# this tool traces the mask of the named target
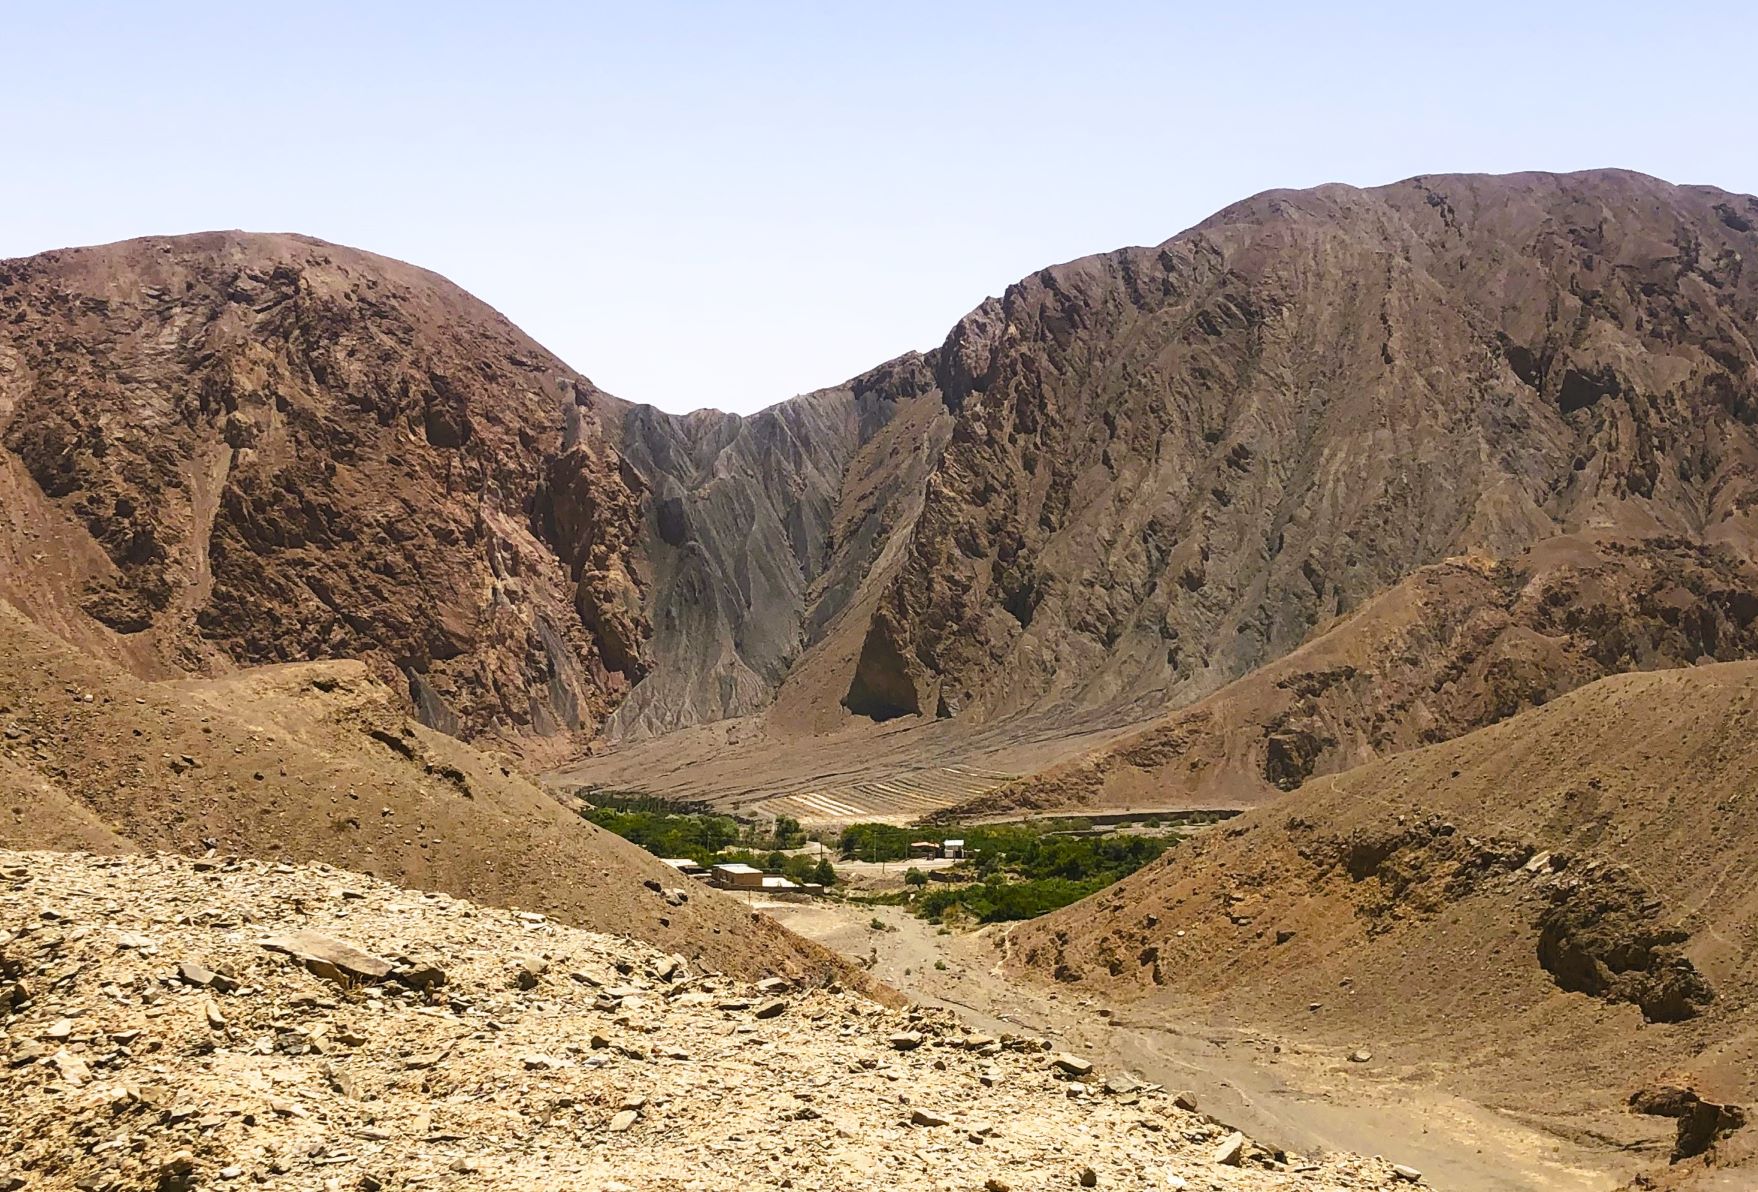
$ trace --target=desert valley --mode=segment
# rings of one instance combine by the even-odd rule
[[[1758,198],[1621,171],[1446,175],[1255,194],[1162,242],[1047,266],[975,305],[940,344],[750,415],[664,412],[611,395],[462,288],[416,266],[297,234],[154,236],[0,261],[0,1189],[1009,1189],[1734,1191],[1758,1179],[1758,440]]]

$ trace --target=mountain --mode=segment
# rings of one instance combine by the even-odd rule
[[[1075,755],[1136,730],[1109,758],[1106,803],[1178,802],[1188,795],[1153,756],[1181,750],[1179,725],[1259,670],[1383,599],[1437,619],[1398,681],[1451,683],[1446,668],[1541,646],[1523,690],[1405,700],[1376,726],[1376,668],[1329,697],[1357,701],[1353,727],[1303,724],[1332,714],[1302,696],[1249,709],[1246,726],[1216,721],[1220,732],[1272,735],[1288,759],[1250,761],[1245,785],[1205,765],[1193,777],[1203,799],[1238,805],[1308,774],[1470,729],[1612,671],[1746,656],[1758,445],[1758,285],[1746,264],[1758,246],[1758,199],[1616,171],[1564,175],[1433,176],[1368,190],[1341,186],[1260,194],[1151,249],[1128,249],[1041,270],[965,317],[937,350],[909,360],[917,402],[937,405],[931,465],[910,476],[914,498],[883,503],[891,534],[852,597],[804,645],[761,714],[586,759],[566,779],[745,802],[767,791],[817,790],[858,815],[1095,801]],[[1538,598],[1570,599],[1548,569],[1570,559],[1591,600],[1635,640],[1629,650],[1598,651],[1590,617],[1572,625]],[[933,767],[975,765],[1004,779],[1061,760],[1069,766],[973,802]],[[871,794],[896,774],[923,769],[927,803]],[[1471,619],[1481,601],[1502,606],[1510,636],[1485,644]],[[1495,580],[1417,575],[1463,557],[1480,560]],[[1717,609],[1665,611],[1701,580],[1719,593]],[[1389,605],[1346,634],[1377,632]],[[1521,605],[1517,587],[1532,569],[1538,584]]]
[[[942,345],[754,415],[669,415],[608,396],[471,297],[420,269],[301,237],[221,233],[71,250],[0,264],[0,594],[50,630],[146,678],[219,674],[264,663],[356,657],[408,698],[422,723],[547,764],[589,753],[569,778],[734,799],[834,775],[852,790],[922,767],[926,805],[943,805],[1193,708],[1448,558],[1488,559],[1506,577],[1581,540],[1655,541],[1662,572],[1680,552],[1711,551],[1717,591],[1745,585],[1758,457],[1758,283],[1745,265],[1758,245],[1758,200],[1612,170],[1567,175],[1433,176],[1366,190],[1342,186],[1259,194],[1156,247],[1126,249],[1040,270],[960,320]],[[1520,703],[1416,724],[1287,741],[1313,773],[1504,715]],[[1690,627],[1627,658],[1564,658],[1533,690],[1546,696],[1616,669],[1684,662]],[[721,760],[721,773],[640,780],[702,755]],[[1745,648],[1735,600],[1728,634],[1702,655],[1725,659]]]
[[[632,572],[641,526],[642,485],[603,436],[602,395],[487,307],[435,275],[383,258],[301,237],[217,233],[56,252],[0,264],[0,547],[6,554],[0,594],[56,632],[145,676],[220,672],[238,665],[355,657],[407,694],[428,724],[471,737],[497,730],[529,740],[595,726],[645,670],[648,627]]]
[[[998,717],[1045,705],[1074,710],[1190,702],[1296,647],[1323,621],[1361,605],[1420,566],[1476,551],[1502,559],[1543,538],[1599,526],[1750,547],[1758,433],[1758,278],[1747,265],[1758,245],[1758,200],[1615,171],[1575,175],[1435,176],[1368,190],[1340,186],[1259,194],[1161,245],[1087,258],[1036,273],[960,321],[936,356],[936,380],[956,421],[901,568],[886,586],[848,690],[849,707],[873,715]]]
[[[1757,1099],[1758,1003],[1754,1002],[1758,809],[1751,794],[1758,777],[1758,663],[1742,662],[1608,677],[1467,736],[1317,779],[1186,844],[1098,896],[1012,930],[1006,947],[1012,966],[1137,1004],[1133,1013],[1190,1018],[1212,1004],[1263,1030],[1287,1029],[1343,1058],[1365,1045],[1369,1075],[1394,1080],[1436,1065],[1461,1094],[1556,1131],[1633,1142],[1653,1129],[1629,1110],[1682,1114],[1677,1144],[1690,1159],[1737,1119],[1714,1108]],[[1691,1164],[1706,1188],[1744,1186],[1717,1166],[1758,1160],[1745,1131]]]

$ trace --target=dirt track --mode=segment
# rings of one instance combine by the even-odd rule
[[[1569,1141],[1453,1095],[1424,1078],[1350,1064],[1344,1056],[1287,1038],[1273,1038],[1211,1014],[1182,1021],[1156,1013],[1152,1024],[1123,1012],[1107,1017],[1104,1004],[1074,991],[1023,984],[1003,976],[997,964],[1006,933],[997,928],[948,934],[896,908],[827,901],[808,904],[756,903],[788,928],[860,959],[877,953],[874,975],[922,1002],[955,1007],[986,1030],[1027,1029],[1103,1062],[1124,1065],[1142,1078],[1195,1092],[1201,1108],[1261,1141],[1309,1153],[1328,1150],[1380,1154],[1424,1171],[1428,1185],[1446,1192],[1608,1192],[1641,1166],[1628,1154]],[[890,929],[876,932],[869,923],[876,917]]]

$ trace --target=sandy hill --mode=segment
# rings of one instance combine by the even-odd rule
[[[219,680],[144,681],[62,643],[0,601],[0,845],[18,848],[63,847],[115,853],[164,850],[346,865],[392,882],[551,915],[578,926],[632,936],[727,972],[859,979],[843,965],[727,896],[688,881],[641,850],[592,826],[502,762],[411,721],[395,697],[359,663],[297,664],[239,672]]]
[[[1034,1037],[979,1035],[942,1012],[889,1010],[844,989],[802,990],[780,980],[755,987],[712,976],[652,948],[442,896],[419,896],[337,869],[243,863],[199,870],[185,860],[0,852],[0,994],[9,1092],[0,1108],[0,1185],[30,1189],[150,1188],[173,1192],[228,1184],[286,1189],[427,1187],[669,1192],[737,1189],[1166,1188],[1356,1192],[1406,1185],[1386,1160],[1333,1156],[1312,1160],[1268,1150],[1175,1103],[1173,1093],[1044,1049]]]
[[[1757,1098],[1758,866],[1758,753],[1758,662],[1608,677],[1487,729],[1311,782],[1079,905],[1014,930],[1008,950],[1016,968],[1140,1002],[1141,1012],[1162,1016],[1202,1003],[1334,1048],[1341,1080],[1353,1069],[1342,1057],[1363,1047],[1361,1072],[1381,1080],[1437,1078],[1475,1098],[1560,1131],[1643,1144],[1653,1126],[1627,1108],[1633,1095],[1652,1108],[1690,1109],[1694,1103],[1750,1105]],[[1672,1173],[1702,1175],[1701,1188],[1746,1186],[1714,1181],[1722,1169],[1758,1157],[1749,1133],[1739,1132]],[[1734,1120],[1697,1110],[1682,1120],[1698,1133]]]

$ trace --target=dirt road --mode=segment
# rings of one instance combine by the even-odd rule
[[[1029,1032],[1146,1080],[1194,1092],[1203,1110],[1265,1142],[1308,1154],[1332,1150],[1381,1155],[1424,1171],[1427,1184],[1444,1192],[1607,1192],[1622,1185],[1641,1163],[1627,1153],[1573,1141],[1445,1092],[1430,1077],[1385,1066],[1353,1064],[1333,1050],[1254,1032],[1209,1012],[1179,1020],[1156,1008],[1151,1022],[1125,1008],[1110,1008],[1075,990],[1019,983],[999,972],[1006,931],[946,932],[899,909],[826,900],[809,904],[757,903],[787,926],[859,960],[875,956],[874,975],[920,1001],[956,1007],[983,1030]]]

